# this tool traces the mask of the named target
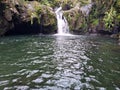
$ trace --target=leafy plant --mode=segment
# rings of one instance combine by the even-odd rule
[[[116,17],[116,12],[114,8],[112,6],[111,9],[109,11],[105,12],[105,15],[103,21],[104,19],[106,29],[112,30],[111,29],[114,25],[114,24]]]
[[[92,22],[92,24],[96,26],[97,24],[98,26],[99,20],[98,19],[94,19]]]
[[[31,24],[33,24],[34,17],[35,18],[37,18],[39,25],[40,23],[40,19],[41,9],[41,5],[35,2],[34,4],[34,8],[33,6],[34,10],[33,11],[29,11],[31,19]]]
[[[50,6],[50,4],[48,0],[41,0],[41,3],[45,5]]]

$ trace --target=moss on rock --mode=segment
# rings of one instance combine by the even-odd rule
[[[64,14],[67,20],[68,20],[69,26],[71,31],[75,31],[73,30],[77,31],[76,30],[80,31],[81,29],[82,27],[83,29],[84,20],[83,16],[80,10],[80,3],[77,3],[75,7],[71,8],[70,10],[64,11]]]

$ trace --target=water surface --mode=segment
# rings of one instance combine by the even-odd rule
[[[0,90],[120,90],[120,46],[117,45],[117,41],[106,37],[90,36],[13,36],[9,37],[6,37],[0,38]]]

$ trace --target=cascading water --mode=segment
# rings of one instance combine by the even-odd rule
[[[58,10],[57,8],[55,12],[57,20],[57,24],[58,30],[57,35],[68,35],[69,33],[69,28],[68,23],[65,17],[63,16],[62,7],[59,7]]]

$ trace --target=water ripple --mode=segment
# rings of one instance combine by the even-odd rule
[[[118,46],[112,45],[111,40],[110,41],[103,38],[102,40],[97,37],[77,36],[46,36],[38,37],[34,36],[36,37],[17,38],[13,40],[14,39],[8,39],[8,41],[5,40],[1,41],[0,46],[0,50],[4,52],[0,52],[0,89],[3,90],[98,90],[116,90],[114,89],[119,90],[120,80],[119,81],[120,71],[120,61],[119,63],[120,57],[120,53],[115,52],[118,48],[115,48]],[[113,50],[110,49],[114,47],[114,51]]]

